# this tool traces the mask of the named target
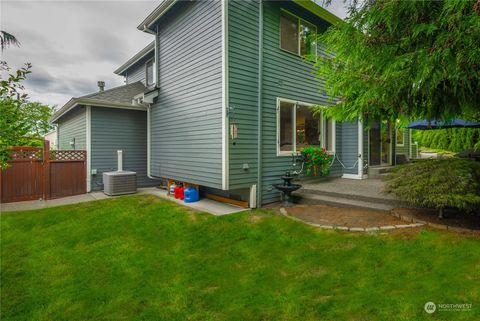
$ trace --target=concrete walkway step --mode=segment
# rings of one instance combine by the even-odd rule
[[[379,173],[381,174],[375,173],[369,173],[368,175],[368,179],[379,179],[383,180],[388,174],[389,173]]]
[[[368,175],[377,174],[385,174],[390,172],[393,170],[393,166],[376,166],[374,167],[369,167],[368,170]]]
[[[341,207],[353,207],[386,211],[389,211],[397,206],[393,204],[388,204],[349,198],[334,196],[314,194],[312,193],[304,193],[303,192],[294,194],[300,198],[300,204],[324,204]]]
[[[311,195],[326,196],[351,200],[355,200],[367,202],[372,203],[378,203],[390,205],[401,205],[401,202],[395,199],[391,195],[386,194],[384,198],[382,197],[367,196],[358,194],[350,193],[344,193],[328,191],[315,189],[311,189],[307,188],[303,188],[299,190],[297,194],[301,193],[303,195],[309,194]]]

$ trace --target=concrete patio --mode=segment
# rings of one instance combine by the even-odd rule
[[[6,203],[0,204],[0,213],[16,211],[22,211],[39,209],[81,203],[117,197],[122,197],[120,196],[110,196],[106,195],[102,192],[93,192],[85,194],[50,200],[37,200],[20,202]],[[227,204],[204,198],[200,199],[198,202],[190,203],[186,203],[180,200],[168,196],[166,190],[153,187],[151,188],[139,188],[137,194],[148,194],[167,199],[182,205],[193,209],[197,211],[206,212],[216,216],[226,215],[242,211],[249,210],[238,206]]]
[[[309,181],[299,182],[303,185],[297,194],[301,199],[301,203],[308,204],[314,204],[321,203],[345,207],[355,207],[372,209],[388,211],[396,207],[405,205],[397,199],[394,195],[383,192],[386,183],[380,179],[367,179],[359,180],[353,179],[333,178],[331,179],[325,179],[314,181]]]

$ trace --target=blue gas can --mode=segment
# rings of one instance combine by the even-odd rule
[[[184,202],[188,203],[195,202],[199,200],[199,197],[197,189],[192,187],[189,187],[184,190]]]

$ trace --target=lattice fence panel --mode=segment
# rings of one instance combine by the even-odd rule
[[[11,154],[12,160],[43,160],[43,156],[42,149],[32,148],[28,148],[24,149],[20,148],[12,148],[12,150]]]
[[[54,150],[50,151],[50,160],[57,161],[82,161],[86,160],[86,151],[84,150]]]

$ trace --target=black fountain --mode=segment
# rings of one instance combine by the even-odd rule
[[[293,175],[289,170],[281,178],[284,182],[280,184],[272,184],[276,189],[282,192],[283,196],[283,207],[289,207],[293,206],[292,193],[302,187],[302,185],[292,183],[292,180],[297,176],[302,173],[304,165],[307,160],[307,155],[303,153],[297,154],[292,155],[293,166],[291,166],[295,169],[297,161],[301,162],[301,171],[293,171]]]
[[[273,186],[277,189],[283,193],[283,202],[284,200],[283,206],[285,207],[289,207],[293,206],[292,197],[292,192],[296,191],[302,187],[302,185],[298,184],[294,184],[291,182],[294,178],[295,177],[291,175],[290,171],[287,171],[284,176],[280,177],[284,182],[280,184],[274,184]]]

